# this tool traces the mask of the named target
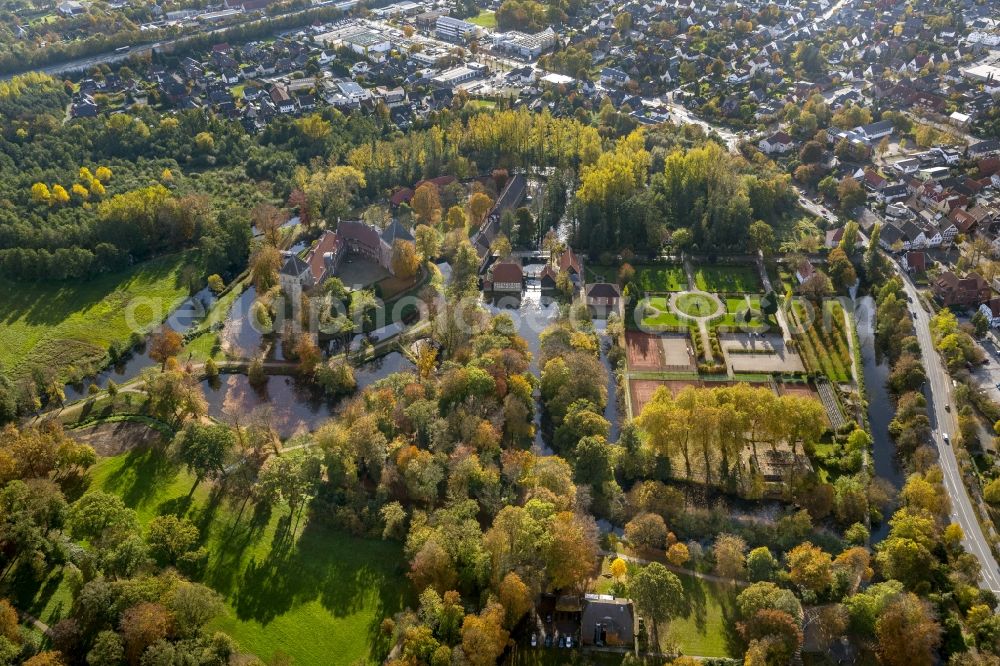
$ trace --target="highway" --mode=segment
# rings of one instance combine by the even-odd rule
[[[938,463],[942,470],[945,489],[950,499],[952,521],[960,525],[964,533],[963,545],[967,551],[977,557],[981,565],[983,582],[988,589],[1000,595],[1000,570],[984,533],[980,525],[963,481],[954,450],[942,437],[945,432],[953,441],[958,430],[955,410],[945,408],[953,404],[951,395],[952,381],[942,360],[934,347],[930,329],[930,316],[921,303],[917,288],[906,272],[902,270],[896,262],[892,261],[894,267],[901,277],[906,294],[912,302],[910,307],[919,344],[928,379],[924,391],[928,405],[928,412],[934,439],[939,455]]]

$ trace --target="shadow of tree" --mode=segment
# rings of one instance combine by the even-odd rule
[[[372,656],[383,656],[389,645],[378,629],[382,619],[400,610],[411,600],[410,586],[398,576],[397,567],[401,555],[399,544],[362,539],[334,530],[306,512],[297,527],[296,518],[284,507],[282,514],[269,522],[266,515],[254,515],[243,523],[223,526],[227,537],[222,547],[215,552],[206,582],[228,596],[240,621],[251,620],[265,624],[305,603],[317,602],[334,617],[344,617],[359,613],[371,614],[367,629]],[[265,555],[259,556],[259,542],[270,530],[263,529],[270,524],[273,530]],[[247,550],[254,551],[244,563]]]
[[[123,464],[110,474],[105,481],[105,489],[120,496],[127,506],[134,507],[147,502],[173,481],[180,468],[161,450],[151,447],[144,447],[129,451]]]

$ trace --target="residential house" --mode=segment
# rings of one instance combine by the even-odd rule
[[[870,143],[879,140],[892,134],[894,130],[894,126],[891,120],[885,120],[856,128],[854,129]]]
[[[607,595],[586,594],[581,617],[581,629],[580,638],[582,645],[600,647],[621,647],[630,648],[635,644],[636,626],[634,607],[631,600]]]
[[[627,85],[631,80],[630,75],[619,69],[610,67],[606,67],[601,70],[600,76],[600,80],[602,84],[622,87]]]
[[[296,109],[296,104],[289,94],[287,90],[283,85],[275,84],[270,89],[269,94],[271,102],[277,111],[282,114],[288,114],[293,113]]]
[[[928,261],[926,253],[922,251],[910,251],[903,256],[902,263],[904,269],[911,272],[922,273],[926,272]]]
[[[551,265],[547,264],[543,268],[539,275],[541,289],[547,291],[556,289],[557,281],[557,272]]]
[[[959,278],[954,272],[947,271],[940,274],[933,282],[932,287],[935,296],[944,306],[975,307],[991,299],[991,290],[988,283],[977,273],[969,273],[965,278]]]
[[[784,154],[790,151],[794,148],[794,142],[790,136],[784,131],[778,131],[770,136],[760,141],[759,146],[762,151],[767,154]]]
[[[586,302],[589,307],[598,314],[607,314],[615,310],[618,306],[621,296],[621,291],[617,285],[609,283],[593,283],[586,286]]]
[[[484,288],[494,291],[513,291],[518,293],[522,290],[524,278],[522,268],[519,264],[511,262],[498,262],[492,267],[491,272],[490,279],[486,281]]]
[[[807,258],[803,258],[797,267],[795,275],[798,282],[802,284],[816,273],[815,268]]]

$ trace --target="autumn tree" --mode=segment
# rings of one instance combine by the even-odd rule
[[[466,615],[462,624],[461,635],[461,647],[470,666],[494,666],[506,647],[509,634],[503,627],[504,609],[499,603],[491,603],[477,615]]]
[[[166,637],[171,629],[171,619],[169,611],[160,604],[149,602],[142,602],[126,610],[122,615],[120,623],[125,646],[125,653],[129,663],[138,664],[141,656],[146,649],[157,641]]]
[[[279,245],[281,238],[280,229],[287,219],[287,214],[271,204],[266,202],[257,204],[251,211],[250,216],[251,222],[256,229],[258,233],[262,235],[266,243],[276,247]]]
[[[509,572],[501,582],[498,591],[499,600],[505,612],[504,621],[504,627],[509,630],[514,628],[533,606],[533,593],[515,572]]]
[[[568,511],[564,511],[554,515],[550,521],[550,538],[545,547],[545,555],[546,570],[553,588],[576,588],[584,583],[594,570],[599,550],[597,540],[597,529],[593,519]]]
[[[258,295],[262,295],[278,284],[278,273],[283,260],[280,251],[274,246],[265,244],[260,246],[250,259],[250,276]]]
[[[625,529],[625,538],[632,544],[638,547],[653,550],[661,550],[666,547],[665,543],[667,532],[667,527],[662,517],[653,513],[641,513],[626,524]]]
[[[400,239],[395,239],[392,245],[391,266],[393,274],[397,277],[403,279],[409,279],[416,275],[420,265],[420,260],[417,254],[415,246],[413,242]]]
[[[427,261],[431,261],[439,255],[441,246],[441,234],[435,228],[425,225],[419,225],[414,229],[415,245],[417,252],[422,260]]]
[[[715,573],[721,577],[741,580],[745,578],[746,570],[745,558],[746,542],[739,536],[728,534],[719,534],[713,546],[713,553],[715,560]]]
[[[475,227],[481,225],[488,211],[492,208],[493,202],[487,194],[481,192],[477,192],[471,196],[468,203],[469,215],[469,219]]]
[[[154,360],[161,363],[161,369],[165,369],[167,360],[176,356],[183,346],[183,337],[177,332],[165,325],[159,328],[151,337],[149,344],[149,357]]]
[[[849,211],[865,203],[866,197],[864,189],[858,181],[852,177],[848,176],[841,180],[837,190],[837,195],[841,210],[845,211]]]
[[[666,554],[668,561],[675,566],[682,567],[690,558],[690,553],[688,547],[684,543],[676,542],[669,546]]]
[[[467,217],[463,208],[459,205],[455,205],[450,207],[447,213],[446,223],[449,230],[464,230],[467,223]],[[470,203],[470,211],[471,209],[471,201]]]
[[[938,647],[941,641],[941,628],[935,619],[930,605],[911,593],[905,593],[890,601],[876,621],[875,631],[878,642],[877,652],[882,663],[888,666],[929,666],[935,663]]]
[[[439,192],[437,187],[433,182],[427,181],[416,188],[410,203],[419,223],[430,226],[435,226],[441,221],[442,209]]]
[[[828,588],[832,582],[832,559],[829,554],[807,541],[793,548],[787,555],[789,570],[789,576],[792,582],[801,589],[806,590],[816,595],[820,594]]]

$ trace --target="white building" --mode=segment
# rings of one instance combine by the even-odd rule
[[[432,82],[437,86],[451,88],[465,82],[476,78],[482,75],[483,71],[482,65],[471,62],[464,66],[460,66],[449,69],[432,78]]]
[[[794,143],[791,137],[783,131],[778,131],[759,142],[759,147],[765,154],[783,154],[791,151],[794,147]]]
[[[558,40],[557,34],[549,27],[543,31],[533,34],[528,34],[516,31],[512,31],[496,35],[494,39],[494,46],[499,50],[516,56],[526,60],[535,60],[543,53],[555,47]]]
[[[474,24],[447,15],[438,17],[435,26],[435,33],[438,38],[450,42],[463,43],[477,36],[479,32],[479,27]]]

